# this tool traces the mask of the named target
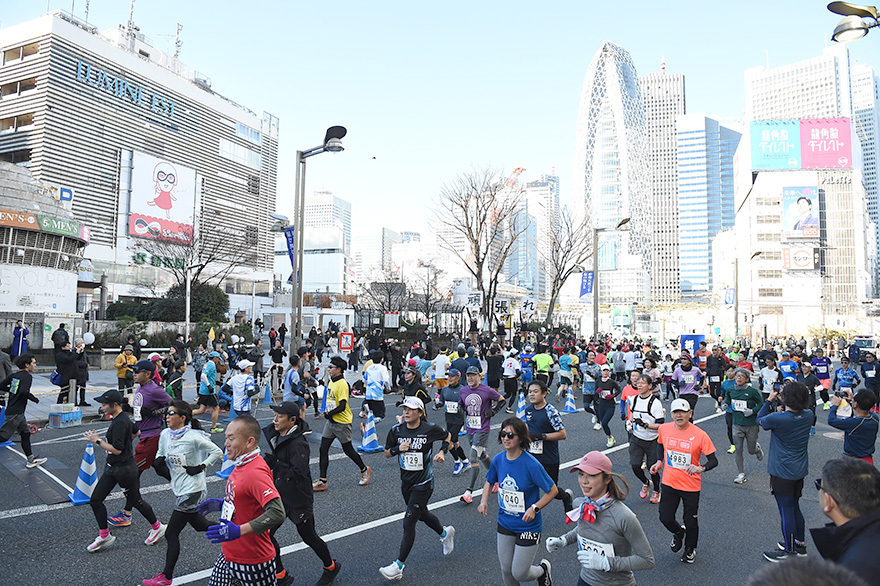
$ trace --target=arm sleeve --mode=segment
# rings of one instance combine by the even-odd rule
[[[264,505],[264,513],[255,519],[249,522],[254,534],[258,535],[282,524],[286,514],[280,498],[277,496]]]
[[[612,571],[630,571],[647,570],[654,567],[654,558],[652,549],[635,514],[629,513],[620,520],[619,528],[631,547],[631,556],[616,556],[609,558],[610,567]]]
[[[706,472],[718,466],[718,461],[715,452],[706,455],[707,461],[703,466]]]
[[[567,546],[577,542],[577,524],[572,530],[571,530],[561,536],[560,536],[564,541],[565,546]]]
[[[325,414],[327,416],[333,416],[343,412],[345,410],[347,403],[347,399],[341,399],[338,404],[336,408],[330,411]],[[326,393],[326,388],[325,391]]]

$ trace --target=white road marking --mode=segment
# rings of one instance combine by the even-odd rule
[[[32,446],[46,445],[47,444],[62,443],[70,441],[87,441],[82,432],[78,432],[78,433],[37,442],[32,442]],[[96,430],[99,435],[103,435],[110,427],[102,429]]]

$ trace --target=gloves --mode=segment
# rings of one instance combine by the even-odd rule
[[[547,551],[551,553],[556,551],[565,545],[565,540],[560,537],[548,537],[546,540],[546,547]]]
[[[240,526],[236,525],[230,521],[225,519],[221,519],[221,524],[210,526],[206,532],[206,536],[211,543],[219,543],[236,540],[241,536],[241,531]]]
[[[625,421],[627,418],[625,413],[621,413],[620,416],[621,421]]]
[[[579,563],[585,568],[604,571],[606,572],[610,571],[610,563],[607,557],[602,555],[595,551],[591,550],[580,550],[577,554]]]
[[[162,457],[156,457],[154,460],[154,465],[162,466],[166,464],[166,460],[165,456],[160,456]]]
[[[647,429],[647,425],[644,421],[639,418],[633,420],[633,423],[638,426],[642,427],[643,429]]]
[[[195,476],[203,472],[205,468],[204,464],[193,466],[185,466],[184,468],[188,475]]]
[[[754,410],[750,408],[744,408],[742,412],[745,417],[750,417],[754,414]]]
[[[222,509],[224,503],[223,499],[214,498],[210,499],[207,499],[200,504],[197,508],[197,512],[202,515],[204,515],[215,512],[220,512]]]

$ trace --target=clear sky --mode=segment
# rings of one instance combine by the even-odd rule
[[[741,119],[744,107],[743,70],[768,63],[772,68],[819,55],[840,17],[827,11],[825,2],[796,0],[741,0],[737,2],[637,1],[624,3],[569,0],[564,2],[478,1],[437,3],[337,0],[332,2],[159,0],[137,0],[133,20],[158,48],[171,52],[176,21],[183,23],[181,60],[212,79],[214,90],[258,112],[265,109],[281,119],[278,211],[293,214],[294,151],[319,145],[328,125],[346,125],[345,153],[314,156],[308,161],[307,190],[325,188],[352,202],[355,234],[366,224],[401,230],[424,230],[434,219],[430,211],[444,182],[474,167],[490,166],[508,173],[516,166],[525,167],[524,180],[555,169],[560,176],[563,198],[570,198],[578,101],[588,63],[604,39],[612,41],[630,51],[640,76],[659,70],[662,56],[668,73],[685,73],[687,110],[733,121]],[[127,22],[129,2],[122,0],[90,0],[89,22],[103,30]],[[46,0],[1,1],[0,29],[44,14]],[[880,30],[850,45],[852,58],[880,68]],[[71,10],[70,1],[49,0],[49,8]],[[83,18],[86,0],[75,0],[74,13]]]

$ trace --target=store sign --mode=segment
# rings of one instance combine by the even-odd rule
[[[76,309],[77,273],[33,266],[0,265],[0,303],[5,311],[16,313],[26,312],[60,312],[73,313]]]
[[[193,215],[195,202],[196,174],[194,169],[140,152],[134,150],[131,184],[130,209],[128,230],[130,236],[141,238],[163,240],[188,245],[193,244]]]
[[[151,92],[129,82],[123,78],[93,66],[80,60],[77,60],[76,76],[77,80],[127,101],[137,106],[143,106],[151,111],[174,119],[175,102],[155,92]]]
[[[815,247],[787,246],[782,248],[784,269],[788,271],[807,271],[819,269],[820,264],[820,249]]]
[[[175,269],[185,269],[186,266],[185,259],[169,257],[157,255],[149,255],[144,252],[136,252],[132,258],[135,265],[150,265],[155,267]]]
[[[42,231],[56,234],[64,236],[79,238],[81,233],[81,227],[80,223],[72,220],[68,220],[37,214],[40,227]]]
[[[32,230],[39,230],[40,228],[37,218],[34,214],[23,212],[19,212],[8,210],[0,209],[0,225],[20,228]]]

